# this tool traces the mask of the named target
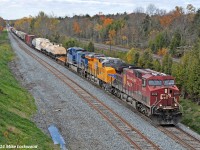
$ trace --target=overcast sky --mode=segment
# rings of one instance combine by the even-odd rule
[[[200,8],[200,0],[0,0],[0,16],[4,18],[5,19],[18,19],[24,17],[28,17],[29,15],[34,16],[36,16],[40,11],[44,11],[46,14],[51,15],[65,17],[65,16],[82,15],[88,14],[92,16],[101,12],[104,14],[111,14],[122,13],[126,12],[129,13],[133,12],[136,8],[141,7],[143,7],[146,11],[146,7],[150,4],[154,4],[157,8],[162,9],[164,9],[168,11],[174,9],[176,5],[177,6],[181,6],[185,9],[188,4],[192,4],[195,8]]]

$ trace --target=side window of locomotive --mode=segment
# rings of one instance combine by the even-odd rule
[[[146,87],[146,79],[142,79],[142,86],[145,87]]]

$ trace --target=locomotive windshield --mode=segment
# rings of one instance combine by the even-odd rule
[[[164,80],[164,85],[167,86],[171,86],[175,84],[174,82],[175,81],[171,79],[169,80]]]
[[[149,80],[148,83],[150,86],[161,86],[162,85],[162,81],[160,80]]]

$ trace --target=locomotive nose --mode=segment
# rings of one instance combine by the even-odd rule
[[[164,89],[160,89],[157,93],[158,93],[157,96],[160,101],[158,105],[160,107],[178,107],[178,103],[177,102],[179,94],[179,91],[174,90],[176,89],[170,88],[162,88]]]
[[[152,115],[152,118],[157,121],[160,123],[158,124],[165,124],[163,125],[170,124],[176,124],[180,121],[182,113],[180,111],[180,104],[178,103],[179,95],[179,91],[176,89],[172,87],[168,87],[166,88],[158,89],[158,90],[153,92],[152,94],[155,93],[157,93],[157,95],[153,94],[155,95],[152,97],[157,97],[157,104],[154,108],[154,115]]]

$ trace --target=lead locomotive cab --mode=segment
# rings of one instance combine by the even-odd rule
[[[158,124],[164,125],[169,124],[176,124],[180,121],[182,114],[180,111],[179,97],[180,95],[179,91],[176,85],[173,77],[162,73],[156,74],[158,73],[150,73],[152,74],[147,74],[143,76],[142,80],[142,84],[143,88],[146,88],[146,94],[148,94],[150,98],[150,106],[151,110],[150,117]]]

